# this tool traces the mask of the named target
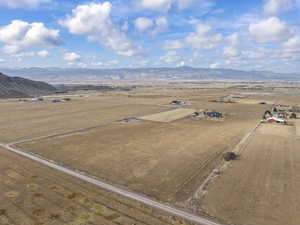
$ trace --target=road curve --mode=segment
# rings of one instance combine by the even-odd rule
[[[209,220],[205,218],[174,207],[159,202],[138,194],[112,185],[86,175],[80,173],[76,171],[56,164],[29,153],[27,153],[12,146],[12,145],[0,143],[0,147],[1,147],[9,151],[30,159],[41,164],[59,171],[74,177],[83,181],[90,183],[106,190],[117,194],[122,196],[142,203],[153,208],[158,209],[175,216],[179,217],[196,224],[205,225],[222,225],[222,224]]]

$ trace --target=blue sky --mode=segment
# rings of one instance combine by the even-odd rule
[[[166,0],[110,0],[106,1],[54,0],[0,0],[0,67],[76,67],[99,68],[146,67],[170,67],[185,66],[219,68],[228,68],[248,70],[270,70],[284,72],[298,72],[300,56],[300,0]]]

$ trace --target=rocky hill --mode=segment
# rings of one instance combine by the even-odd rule
[[[55,92],[56,88],[46,83],[38,81],[35,81],[18,77],[10,77],[0,73],[0,98],[10,98],[27,97],[31,97],[45,94],[49,94]]]

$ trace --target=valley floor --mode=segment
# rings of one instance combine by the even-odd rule
[[[261,124],[249,139],[238,160],[231,162],[226,169],[205,187],[205,193],[200,199],[196,199],[191,208],[188,203],[212,171],[224,163],[223,154],[236,148],[238,144],[260,121],[264,112],[270,109],[274,103],[298,105],[298,96],[286,94],[291,90],[285,88],[267,87],[261,91],[269,94],[256,94],[259,91],[251,89],[256,84],[249,84],[251,95],[241,95],[245,90],[235,83],[211,84],[166,84],[155,86],[146,85],[130,91],[94,92],[74,92],[70,102],[53,103],[47,99],[42,102],[20,101],[13,99],[0,101],[0,143],[12,144],[23,151],[35,154],[50,161],[100,179],[117,186],[140,194],[160,202],[180,207],[202,216],[212,218],[225,224],[286,225],[295,225],[300,223],[298,211],[300,200],[297,196],[300,185],[298,177],[300,159],[297,150],[299,139],[299,120],[289,120],[291,126]],[[66,224],[70,225],[89,224],[156,224],[191,224],[187,222],[134,201],[121,197],[80,181],[4,150],[0,149],[1,186],[0,191],[1,201],[6,203],[0,205],[0,224],[35,224]],[[191,116],[193,112],[204,110],[221,112],[225,117],[221,119],[204,118]],[[172,100],[183,100],[187,105],[170,105]]]

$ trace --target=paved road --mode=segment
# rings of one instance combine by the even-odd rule
[[[196,224],[205,225],[221,225],[221,224],[207,219],[197,215],[192,214],[186,211],[161,203],[140,195],[134,192],[131,192],[104,182],[100,180],[80,173],[76,171],[56,164],[48,161],[37,156],[20,150],[8,144],[4,144],[0,143],[0,147],[1,147],[11,152],[15,153],[39,163],[74,177],[86,182],[93,184],[108,191],[115,193],[130,199],[135,200],[144,204],[151,207],[158,209],[175,216],[180,217]]]

